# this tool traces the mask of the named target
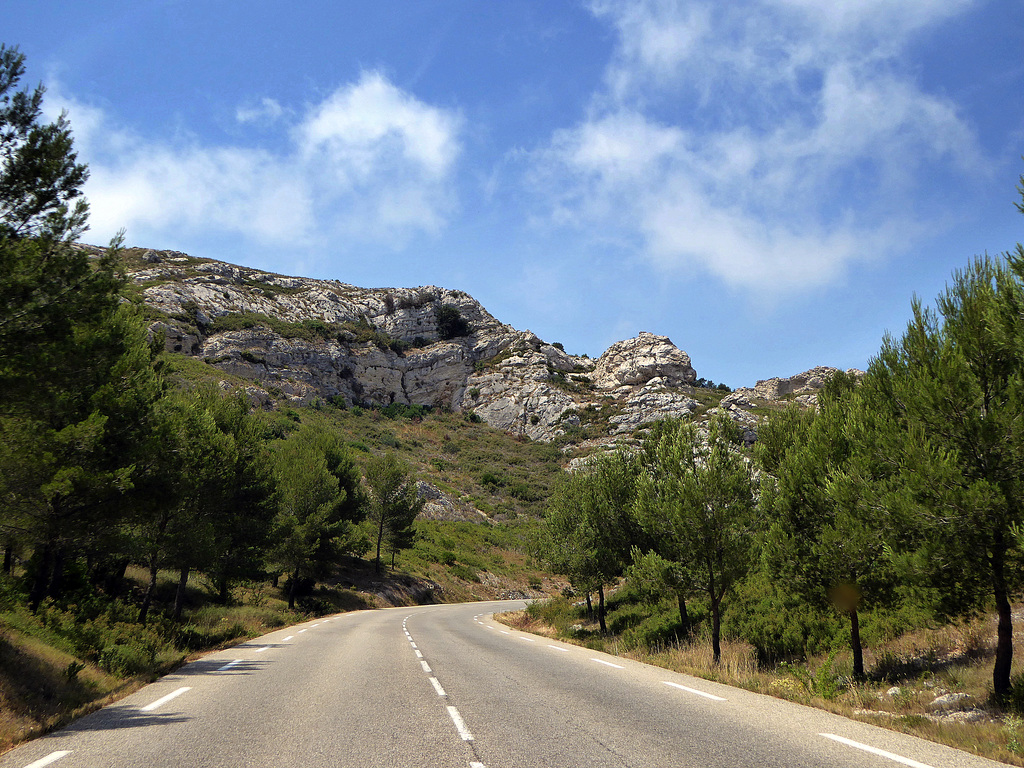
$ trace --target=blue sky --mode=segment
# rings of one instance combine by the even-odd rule
[[[1024,221],[1013,205],[1024,156],[1024,4],[1019,0],[738,0],[734,2],[671,0],[378,0],[374,2],[49,2],[6,0],[2,41],[26,53],[29,83],[44,82],[50,114],[68,110],[81,159],[90,165],[91,242],[103,243],[123,227],[130,245],[178,250],[282,273],[336,279],[366,287],[434,284],[468,291],[502,321],[589,356],[641,330],[667,335],[690,355],[698,375],[736,387],[822,365],[864,368],[886,332],[902,333],[915,292],[929,302],[975,253],[1001,254],[1023,239]]]

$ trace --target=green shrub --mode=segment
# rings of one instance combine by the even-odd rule
[[[444,304],[436,309],[436,319],[439,337],[443,340],[449,340],[455,338],[469,335],[470,327],[468,323],[462,316],[458,307],[450,304]]]
[[[99,656],[99,666],[112,674],[122,677],[129,677],[151,672],[156,668],[156,653],[154,647],[138,642],[130,643],[114,643],[103,648]]]
[[[466,581],[477,582],[481,581],[476,571],[462,564],[455,564],[449,569],[451,574]]]

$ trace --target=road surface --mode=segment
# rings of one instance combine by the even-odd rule
[[[125,699],[1,757],[0,768],[366,768],[370,766],[412,768],[670,768],[896,768],[980,768],[1000,765],[962,752],[802,706],[515,631],[491,620],[493,612],[522,608],[520,601],[398,608],[342,614],[277,631],[194,662]]]

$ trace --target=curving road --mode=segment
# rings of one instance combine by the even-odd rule
[[[797,705],[511,630],[489,619],[493,612],[522,608],[521,601],[400,608],[344,614],[284,629],[194,662],[123,700],[1,757],[0,768],[328,768],[380,766],[410,768],[574,768],[671,767],[718,768],[894,768],[972,768],[999,764],[921,740]]]

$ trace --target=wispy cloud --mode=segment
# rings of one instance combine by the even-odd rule
[[[260,245],[316,244],[343,239],[398,246],[418,232],[438,232],[457,204],[452,176],[460,154],[461,115],[426,103],[394,86],[382,73],[369,71],[296,117],[272,98],[237,110],[236,117],[241,125],[286,123],[285,139],[278,150],[229,145],[211,146],[185,137],[144,137],[113,122],[101,109],[75,101],[51,87],[50,109],[68,108],[81,158],[89,163],[91,176],[84,190],[90,202],[92,231],[102,239],[125,227],[132,242],[168,242],[170,233],[229,234]]]
[[[550,196],[556,220],[581,226],[596,236],[635,241],[641,254],[663,270],[702,270],[729,284],[762,293],[833,283],[853,261],[896,253],[923,224],[914,211],[924,172],[936,169],[974,175],[986,166],[969,124],[948,99],[922,90],[901,57],[913,36],[965,9],[969,0],[850,0],[824,5],[808,0],[720,3],[661,0],[593,0],[591,10],[617,30],[618,43],[606,71],[604,91],[595,94],[587,120],[556,133],[547,147],[535,153],[535,181]]]
[[[282,105],[277,101],[267,97],[263,97],[256,106],[247,106],[239,107],[236,111],[236,119],[241,123],[271,123],[276,121],[282,117],[285,111]]]

